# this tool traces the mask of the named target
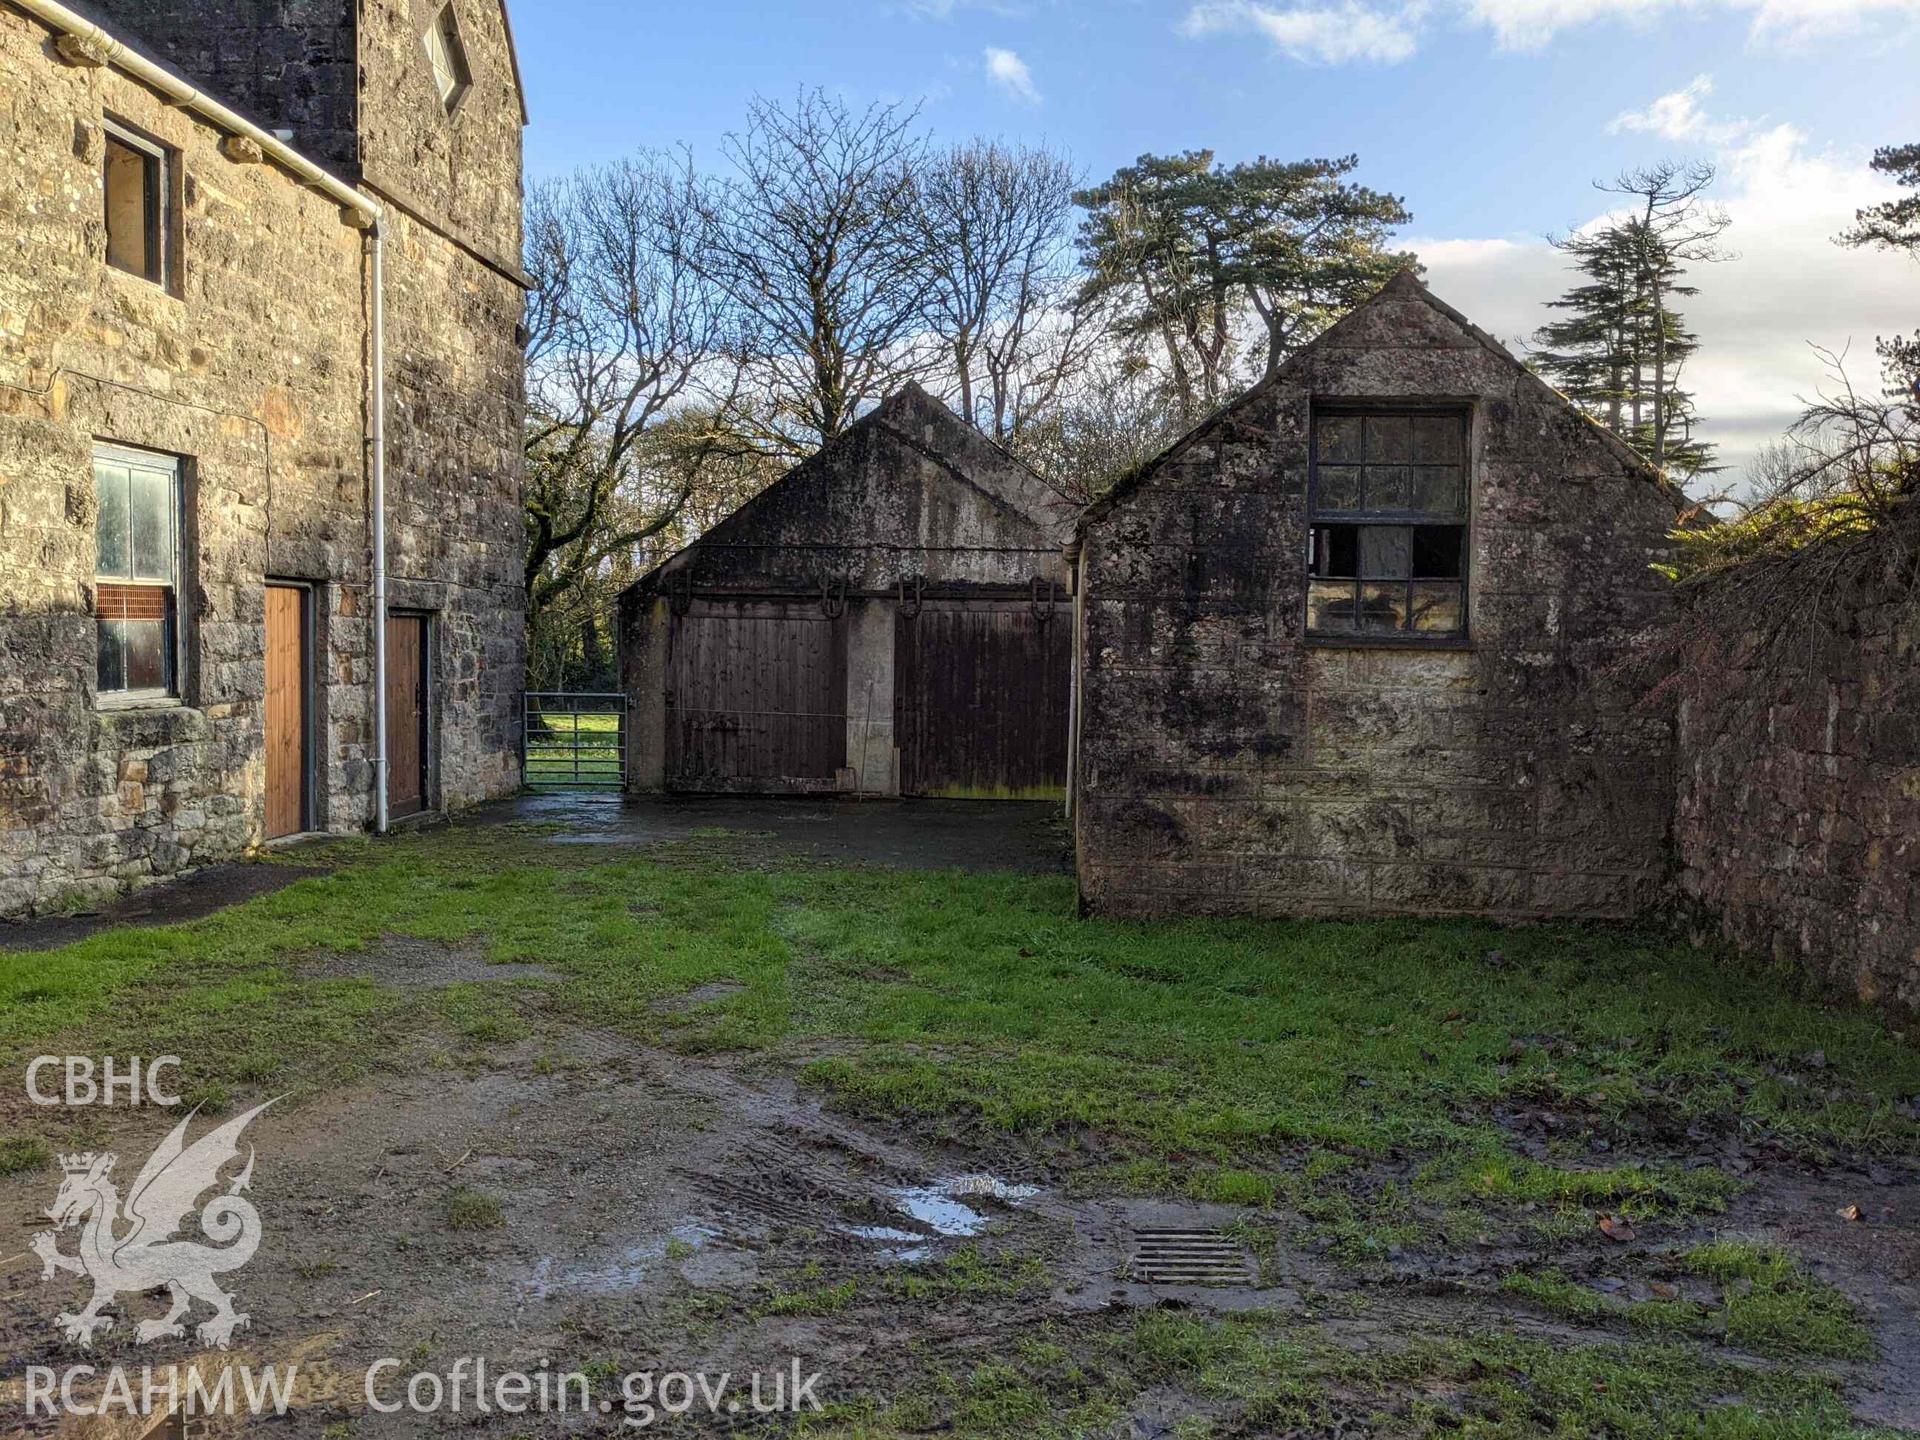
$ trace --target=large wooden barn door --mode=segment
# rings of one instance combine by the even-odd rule
[[[895,731],[900,753],[902,794],[970,798],[1053,798],[1065,793],[1070,695],[1071,621],[1063,611],[1042,619],[1027,603],[928,602],[918,615],[901,614],[897,623]]]
[[[428,663],[429,618],[418,614],[391,614],[388,619],[387,702],[389,777],[388,800],[390,817],[398,819],[421,813],[427,805],[430,736],[427,707],[429,674]]]
[[[695,601],[687,614],[676,618],[671,632],[666,703],[666,783],[669,789],[694,792],[778,793],[832,791],[846,762],[846,636],[843,619],[829,618],[817,602]]]
[[[266,589],[266,684],[265,707],[266,776],[266,838],[275,839],[297,834],[308,828],[309,718],[310,683],[306,589],[297,586],[269,585]]]

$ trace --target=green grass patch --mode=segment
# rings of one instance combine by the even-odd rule
[[[0,1177],[15,1175],[43,1169],[51,1163],[52,1155],[48,1146],[40,1138],[30,1137],[0,1137]]]
[[[443,1217],[448,1228],[460,1232],[476,1232],[502,1228],[505,1223],[502,1205],[497,1197],[466,1187],[454,1187],[446,1196],[443,1205]]]
[[[1775,1247],[1722,1239],[1690,1250],[1682,1261],[1688,1272],[1716,1281],[1721,1287],[1728,1341],[1765,1354],[1866,1360],[1874,1354],[1874,1343],[1852,1303],[1838,1291],[1811,1276],[1798,1259]]]

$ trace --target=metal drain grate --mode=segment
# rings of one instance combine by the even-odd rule
[[[1140,1283],[1244,1286],[1253,1284],[1255,1278],[1242,1246],[1219,1231],[1158,1229],[1135,1231],[1135,1247],[1131,1263],[1132,1277]]]

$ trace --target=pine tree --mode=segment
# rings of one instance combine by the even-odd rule
[[[1679,383],[1687,361],[1698,349],[1698,337],[1688,330],[1674,302],[1698,293],[1684,278],[1690,263],[1724,258],[1716,242],[1728,225],[1724,213],[1699,201],[1713,177],[1712,167],[1663,165],[1627,174],[1603,190],[1636,198],[1635,210],[1600,228],[1559,242],[1585,280],[1548,305],[1568,314],[1536,332],[1538,368],[1593,417],[1655,465],[1690,478],[1717,469],[1712,446],[1696,438],[1697,412],[1693,395]]]

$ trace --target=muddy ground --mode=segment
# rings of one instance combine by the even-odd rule
[[[1443,1250],[1394,1248],[1368,1267],[1343,1263],[1292,1214],[1086,1192],[1084,1152],[849,1118],[828,1110],[790,1079],[798,1055],[771,1063],[667,1054],[610,1034],[542,1027],[539,966],[490,966],[474,951],[395,938],[387,947],[318,963],[401,987],[510,984],[539,1037],[493,1052],[483,1066],[451,1061],[431,1036],[368,1084],[263,1114],[247,1135],[259,1155],[251,1182],[267,1238],[233,1285],[249,1318],[232,1358],[304,1367],[295,1413],[259,1431],[306,1438],[619,1432],[618,1417],[370,1414],[361,1391],[368,1366],[390,1356],[385,1399],[413,1372],[447,1374],[457,1357],[483,1357],[493,1370],[583,1369],[608,1399],[628,1371],[818,1373],[822,1401],[889,1396],[996,1361],[1038,1333],[1106,1345],[1154,1306],[1212,1314],[1256,1310],[1315,1323],[1331,1342],[1365,1353],[1420,1335],[1499,1330],[1573,1340],[1621,1339],[1619,1332],[1546,1319],[1498,1293],[1499,1277],[1542,1255],[1596,1293],[1637,1299],[1677,1238],[1493,1235]],[[1778,1156],[1715,1149],[1699,1158],[1744,1169],[1745,1193],[1698,1231],[1783,1242],[1860,1307],[1878,1342],[1878,1359],[1847,1369],[1853,1413],[1864,1423],[1920,1427],[1920,1181],[1912,1167],[1841,1163],[1816,1171]],[[57,1336],[51,1317],[85,1297],[73,1276],[45,1282],[27,1247],[59,1176],[48,1171],[0,1180],[0,1390],[31,1366],[183,1363],[203,1350],[190,1339],[136,1348],[131,1325],[166,1308],[162,1296],[121,1296],[115,1326],[89,1351]],[[994,840],[938,818],[923,837],[929,863],[1058,865],[1058,849],[1041,816]],[[813,855],[901,859],[918,844],[912,824],[859,840],[835,820],[780,814],[778,824]],[[1172,1436],[1181,1419],[1221,1402],[1170,1387],[1128,1395],[1115,1436]],[[95,1142],[136,1168],[177,1116],[118,1111]],[[1397,1176],[1388,1161],[1340,1183],[1360,1189]],[[565,802],[535,803],[535,818],[577,827]],[[469,1230],[450,1223],[455,1194],[478,1198]],[[689,814],[670,821],[689,834],[716,819]],[[740,1413],[681,1429],[755,1423]],[[956,1283],[953,1256],[981,1257]],[[1335,1407],[1320,1434],[1349,1429]],[[18,1415],[18,1397],[0,1396],[0,1414]]]

